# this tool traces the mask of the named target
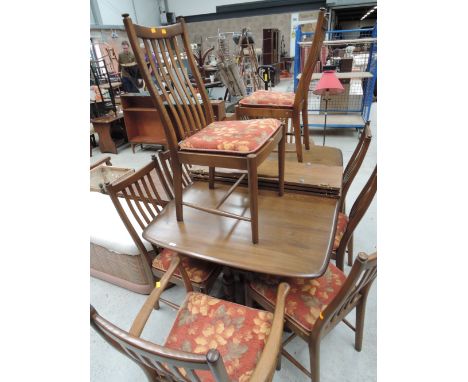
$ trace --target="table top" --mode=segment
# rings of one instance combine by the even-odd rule
[[[177,222],[175,212],[175,204],[172,200],[164,210],[143,232],[143,237],[155,245],[177,251],[188,256],[249,271],[259,272],[288,277],[317,277],[323,274],[327,266],[334,239],[334,229],[338,211],[338,200],[309,194],[287,192],[280,198],[275,190],[259,189],[258,203],[259,207],[259,244],[253,244],[251,240],[251,228],[249,222],[224,217],[204,212],[188,207],[184,207],[184,222]],[[184,191],[184,201],[213,208],[222,197],[230,185],[216,183],[214,190],[209,190],[207,182],[195,182]],[[249,216],[248,190],[240,185],[229,197],[221,208],[229,212]]]
[[[124,114],[122,113],[117,113],[117,115],[116,115],[113,113],[109,115],[106,115],[92,119],[91,120],[92,123],[109,123],[118,120],[122,119],[124,116]]]

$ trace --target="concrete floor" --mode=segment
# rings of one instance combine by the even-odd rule
[[[360,353],[354,350],[354,333],[344,324],[340,324],[321,342],[321,382],[337,381],[358,382],[377,381],[377,282],[375,282],[370,293],[367,306],[363,347]],[[128,330],[146,297],[91,277],[91,292],[90,301],[101,315],[121,328]],[[91,351],[91,363],[90,380],[100,382],[146,381],[144,374],[136,364],[112,348],[91,329],[90,333]],[[354,250],[356,254],[361,251],[372,253],[377,248],[377,198],[376,196],[355,232],[354,237]],[[377,160],[377,104],[373,103],[371,112],[373,139],[366,157],[358,174],[355,179],[347,197],[348,212],[353,203],[372,172]],[[163,343],[176,314],[175,310],[162,303],[160,311],[153,312],[141,337],[157,343]],[[119,148],[118,155],[100,153],[98,148],[93,150],[92,163],[105,156],[111,156],[113,165],[138,168],[149,162],[152,150],[138,150],[134,155],[129,147]],[[345,166],[351,156],[358,139],[356,131],[349,129],[332,129],[327,131],[326,145],[342,149]],[[273,382],[286,381],[297,382],[310,380],[283,357],[282,369],[275,374]],[[308,369],[308,348],[301,339],[297,338],[288,344],[287,350]],[[179,303],[183,300],[184,292],[183,287],[174,287],[164,293],[165,297]],[[291,90],[292,82],[283,80],[275,90]],[[321,130],[311,130],[311,136],[317,144],[321,144]],[[354,323],[354,312],[347,318]]]

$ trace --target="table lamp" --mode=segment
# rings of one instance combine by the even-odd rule
[[[327,121],[327,117],[328,101],[330,100],[330,96],[343,93],[344,89],[340,81],[336,76],[334,66],[325,66],[321,77],[314,91],[313,92],[314,94],[324,96],[325,104],[324,124],[323,137],[323,147],[325,144],[326,129]]]

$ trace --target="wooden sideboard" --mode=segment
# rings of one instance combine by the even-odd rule
[[[166,147],[167,144],[161,119],[158,111],[149,95],[138,93],[132,93],[120,96],[127,134],[128,140],[134,153],[136,145],[151,144],[158,144]],[[214,114],[216,120],[224,120],[226,116],[225,109],[225,103],[221,100],[211,100]]]

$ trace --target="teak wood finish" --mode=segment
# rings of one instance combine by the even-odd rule
[[[348,216],[348,223],[337,250],[331,255],[336,259],[336,264],[339,269],[344,270],[344,259],[346,251],[354,231],[369,207],[374,197],[377,190],[377,167],[376,165],[366,184],[361,191],[353,205]],[[348,265],[352,265],[352,251],[348,251]]]
[[[100,316],[93,306],[90,306],[90,322],[92,327],[114,348],[137,363],[141,368],[149,381],[201,381],[194,370],[209,370],[213,375],[215,381],[224,382],[230,382],[222,358],[217,349],[210,349],[206,355],[190,353],[176,350],[155,344],[140,337],[149,317],[154,309],[159,309],[159,302],[160,296],[173,276],[174,271],[179,267],[183,273],[185,281],[188,277],[180,265],[181,259],[175,255],[168,270],[161,280],[160,287],[154,289],[148,297],[133,323],[130,331],[124,331]],[[250,380],[252,382],[261,382],[272,381],[280,352],[284,320],[285,302],[290,286],[286,283],[282,283],[279,287],[271,330],[266,342],[264,349],[260,356]],[[190,283],[185,283],[187,292],[192,291]]]
[[[257,105],[244,106],[239,104],[236,109],[237,118],[254,117],[288,119],[292,119],[293,132],[288,134],[293,134],[295,138],[295,150],[298,162],[303,162],[303,154],[301,138],[300,117],[302,112],[303,127],[303,139],[306,150],[310,150],[310,143],[314,144],[313,140],[310,139],[308,125],[308,93],[314,67],[319,58],[321,47],[325,38],[327,23],[325,15],[325,9],[321,8],[319,12],[315,31],[311,49],[304,67],[304,71],[301,76],[295,95],[293,107],[288,108]]]
[[[153,274],[160,278],[164,273],[152,267],[152,261],[155,253],[160,250],[153,245],[154,253],[149,253],[122,205],[126,203],[138,225],[143,230],[160,214],[162,210],[173,197],[173,178],[170,169],[168,153],[164,154],[159,151],[157,156],[152,155],[152,161],[129,177],[119,182],[105,185],[105,190],[109,195],[116,209],[126,228],[147,264],[144,268],[150,279],[154,279]],[[214,270],[208,280],[200,283],[192,282],[193,289],[204,293],[209,292],[221,270],[219,266],[213,264]],[[184,188],[192,182],[187,167],[183,166],[182,182]],[[183,285],[182,276],[175,275],[169,280],[175,284]],[[169,301],[162,300],[173,307],[178,307]]]
[[[341,195],[341,212],[346,214],[346,197],[350,187],[361,166],[370,145],[372,138],[372,134],[370,128],[370,120],[365,125],[357,145],[347,165],[343,174],[342,190]],[[348,265],[351,266],[353,259],[353,235],[351,235],[347,244],[348,256]]]
[[[128,14],[123,14],[123,21],[140,69],[157,109],[160,113],[170,153],[174,177],[174,186],[177,221],[183,221],[183,205],[218,215],[238,219],[245,219],[235,215],[226,213],[218,208],[207,208],[182,201],[182,164],[188,164],[206,166],[210,168],[210,176],[209,189],[214,188],[214,171],[216,166],[247,171],[249,183],[250,216],[252,242],[258,243],[258,187],[257,168],[278,145],[279,196],[284,194],[284,174],[285,128],[282,124],[269,140],[254,153],[246,154],[228,154],[218,151],[199,152],[179,149],[179,142],[200,131],[214,121],[213,111],[200,74],[192,54],[185,24],[182,17],[179,23],[159,28],[149,28],[133,24]],[[183,60],[187,61],[202,99],[203,108],[198,100],[196,92],[188,77],[187,71],[183,65]],[[140,38],[143,42],[154,76],[153,80],[146,63],[144,54],[140,46]]]
[[[218,215],[204,213],[195,209],[187,209],[185,216],[185,224],[178,222],[174,219],[176,212],[175,202],[171,201],[153,222],[143,231],[143,237],[150,242],[161,247],[168,248],[188,256],[239,269],[289,277],[318,277],[325,271],[330,258],[334,240],[340,200],[304,193],[286,192],[282,198],[278,198],[275,191],[261,188],[258,199],[262,222],[260,227],[261,245],[254,245],[249,238],[250,227],[248,222],[225,219]],[[219,184],[216,189],[206,191],[206,182],[195,182],[184,190],[184,199],[190,202],[215,206],[222,200],[225,190],[229,189],[230,184]],[[237,214],[247,213],[248,209],[248,189],[240,185],[225,203],[227,212]]]
[[[362,347],[365,312],[367,299],[371,286],[377,275],[377,253],[368,256],[364,253],[359,253],[353,266],[341,289],[336,296],[326,307],[321,313],[321,317],[317,319],[311,331],[308,331],[294,322],[291,318],[286,315],[286,325],[293,333],[283,344],[282,354],[303,372],[311,378],[312,382],[320,382],[320,342],[332,329],[342,321],[355,332],[355,349],[360,352]],[[296,336],[299,336],[307,342],[309,348],[310,364],[310,372],[306,369],[289,353],[283,347]],[[247,282],[246,287],[246,297],[247,305],[251,305],[253,300],[257,302],[260,306],[267,310],[273,311],[276,308],[262,296],[252,289]],[[345,318],[351,311],[356,308],[356,326],[351,325]]]

